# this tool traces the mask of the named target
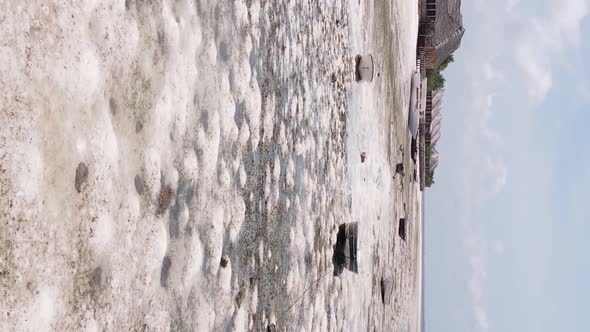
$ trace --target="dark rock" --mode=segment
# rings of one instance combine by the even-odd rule
[[[157,202],[157,206],[156,215],[162,215],[167,210],[174,195],[174,194],[173,190],[168,186],[164,186],[160,191]]]
[[[35,293],[33,292],[35,291],[37,287],[35,282],[33,281],[29,281],[26,284],[27,291],[28,289],[31,293]]]
[[[411,158],[414,163],[416,163],[418,148],[418,143],[416,138],[412,138],[411,143]]]
[[[244,297],[244,293],[242,289],[240,289],[237,294],[235,300],[238,307],[239,308],[240,308]]]
[[[400,218],[399,221],[398,234],[400,238],[405,241],[406,239],[406,219],[404,218]]]
[[[402,175],[403,177],[404,173],[404,164],[402,163],[398,163],[396,166],[395,172]]]
[[[165,256],[163,260],[162,265],[160,279],[160,283],[162,287],[166,288],[168,284],[168,280],[170,272],[171,262],[171,260],[169,256]]]
[[[82,186],[86,181],[89,173],[88,168],[83,162],[80,162],[76,170],[75,181],[75,189],[76,189],[79,194],[82,190]]]
[[[136,192],[140,195],[142,195],[144,191],[144,182],[141,176],[140,175],[136,175],[134,181]]]
[[[393,281],[390,279],[381,278],[381,291],[382,303],[385,304],[390,304],[391,297],[392,295],[393,285]]]
[[[223,268],[227,267],[228,261],[226,257],[224,257],[226,256],[222,257],[220,262],[220,266]]]
[[[357,82],[361,80],[361,76],[360,74],[359,67],[362,57],[359,55],[358,54],[355,58],[355,79]]]
[[[367,157],[367,156],[366,152],[362,152],[360,155],[361,159],[361,163],[364,163],[366,161]]]
[[[100,287],[102,283],[102,268],[99,266],[94,269],[91,276],[91,280],[94,287]]]
[[[113,116],[117,114],[117,109],[118,109],[116,101],[112,96],[110,99],[109,97],[109,105],[111,113]]]
[[[337,241],[333,248],[334,248],[332,260],[334,267],[334,276],[339,276],[346,269],[358,274],[357,259],[358,229],[358,225],[355,221],[354,223],[345,224],[341,224],[338,229],[337,237]]]

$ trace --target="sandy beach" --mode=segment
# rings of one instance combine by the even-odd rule
[[[418,1],[352,1],[314,2],[241,0],[89,1],[41,2],[4,1],[0,3],[0,122],[0,331],[262,331],[266,329],[310,331],[419,331],[421,287],[421,202],[418,184],[411,181],[410,137],[407,128],[411,75],[415,67]],[[333,277],[332,253],[339,224],[359,222],[359,274],[346,271],[339,277]],[[354,81],[354,56],[372,53],[379,73],[370,84]],[[382,304],[380,282],[383,277],[394,281],[391,304]],[[408,221],[406,240],[397,236],[400,217]],[[405,176],[394,173],[397,162],[405,164]]]
[[[419,319],[418,303],[419,279],[420,238],[419,207],[419,186],[409,180],[414,166],[410,158],[410,137],[406,128],[409,106],[410,78],[415,67],[415,46],[418,22],[417,3],[376,1],[363,7],[350,9],[355,13],[364,13],[356,21],[364,23],[352,31],[353,45],[359,53],[369,52],[375,55],[381,75],[372,84],[354,86],[351,101],[348,146],[352,153],[349,162],[351,185],[353,196],[353,218],[363,225],[361,239],[361,262],[366,264],[366,270],[345,282],[348,289],[357,291],[347,294],[351,303],[362,299],[363,303],[359,308],[358,316],[348,330],[414,331],[419,329],[416,323]],[[394,287],[391,305],[382,305],[380,294],[380,278],[393,279]],[[407,240],[403,241],[397,234],[400,218],[407,218],[409,224]],[[354,154],[367,150],[371,162],[361,165]],[[403,178],[395,173],[395,164],[404,162],[407,175]],[[372,289],[371,294],[366,294],[366,289]],[[363,286],[355,289],[355,283]]]

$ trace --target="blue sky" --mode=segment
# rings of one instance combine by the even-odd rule
[[[590,194],[590,140],[587,129],[590,123],[590,0],[463,0],[462,9],[466,30],[461,49],[455,53],[455,62],[445,72],[447,90],[444,101],[442,138],[437,145],[441,160],[435,176],[436,185],[426,193],[426,247],[425,257],[426,299],[426,331],[590,331],[586,306],[590,299],[590,260],[585,255],[590,252]]]

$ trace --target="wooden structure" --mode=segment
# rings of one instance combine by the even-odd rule
[[[461,0],[420,0],[420,23],[418,35],[417,52],[419,58],[423,58],[423,62],[422,66],[428,69],[437,69],[455,50],[459,48],[461,40],[465,30],[463,26],[461,11],[460,13]]]
[[[420,123],[420,143],[419,147],[420,157],[420,178],[421,188],[423,191],[426,184],[426,177],[433,173],[438,165],[439,159],[438,152],[435,146],[441,136],[442,110],[442,98],[444,94],[444,89],[440,89],[433,91],[428,91],[426,97],[425,111]]]

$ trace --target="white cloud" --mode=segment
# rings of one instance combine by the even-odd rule
[[[487,81],[496,81],[503,80],[504,76],[504,74],[496,68],[489,62],[486,62],[481,65],[483,76],[483,78]]]
[[[494,249],[493,247],[494,252],[498,255],[502,255],[504,253],[505,249],[504,242],[501,240],[496,240],[494,244]]]
[[[487,159],[487,171],[489,175],[489,178],[491,182],[492,194],[497,194],[502,191],[502,190],[506,184],[507,180],[507,175],[508,171],[503,161],[499,159],[495,159],[490,156]]]
[[[536,105],[540,104],[545,98],[552,86],[552,82],[551,63],[549,58],[540,47],[539,45],[534,42],[523,42],[516,46],[515,63],[519,65],[524,72],[527,83],[527,91],[529,100],[531,104]]]
[[[588,4],[587,0],[553,0],[554,8],[552,8],[552,12],[554,12],[553,19],[554,20],[561,37],[567,41],[575,47],[579,46],[581,33],[581,22],[588,14]]]
[[[477,305],[474,309],[474,313],[476,321],[480,330],[483,331],[488,331],[489,329],[489,325],[487,316],[486,312],[483,307]]]
[[[466,273],[469,301],[470,321],[475,323],[475,331],[484,332],[494,329],[494,322],[489,320],[488,305],[495,305],[485,297],[494,282],[487,282],[487,254],[502,255],[505,250],[504,241],[491,239],[486,243],[487,234],[474,216],[490,199],[503,191],[509,179],[509,170],[501,153],[504,149],[511,150],[511,146],[504,147],[503,138],[494,126],[493,118],[498,112],[501,119],[514,110],[505,110],[508,101],[516,105],[523,104],[516,99],[523,95],[534,106],[543,102],[554,84],[553,72],[567,48],[579,46],[580,37],[580,25],[588,10],[586,0],[549,0],[551,9],[546,15],[531,18],[519,16],[524,7],[519,5],[520,0],[500,0],[496,1],[474,0],[470,5],[464,2],[464,6],[471,6],[471,13],[464,12],[467,30],[461,50],[463,57],[455,57],[463,64],[464,78],[454,89],[464,89],[461,109],[464,129],[463,144],[464,159],[457,162],[465,168],[463,175],[464,190],[459,194],[464,204],[462,212],[464,250],[468,265]],[[527,5],[540,6],[536,1],[529,0]],[[522,126],[529,125],[525,121]]]
[[[490,108],[493,106],[494,98],[494,94],[490,94],[486,97],[487,107]]]
[[[456,87],[466,89],[464,103],[464,138],[465,159],[461,162],[466,170],[463,179],[464,191],[461,195],[464,200],[463,221],[464,235],[463,240],[464,251],[468,262],[467,279],[467,288],[469,299],[470,320],[476,324],[476,331],[487,332],[490,328],[485,301],[487,270],[486,258],[488,247],[477,220],[471,214],[491,196],[502,190],[507,180],[507,169],[502,158],[493,151],[502,144],[503,139],[491,126],[491,121],[494,111],[495,103],[498,97],[496,89],[505,81],[508,74],[503,72],[497,64],[499,52],[503,48],[498,46],[504,41],[492,38],[485,43],[471,43],[469,39],[465,43],[467,55],[464,64],[465,76],[464,87]],[[484,34],[494,30],[486,28],[496,26],[501,13],[492,8],[491,12],[487,1],[480,5],[481,12],[479,17],[486,22],[479,33]]]
[[[493,126],[498,123],[494,117],[505,118],[509,112],[519,111],[506,109],[506,105],[524,103],[517,100],[523,94],[533,106],[542,103],[554,84],[553,73],[567,48],[576,47],[580,44],[580,27],[582,19],[588,15],[587,0],[548,0],[550,9],[545,16],[529,17],[519,17],[519,11],[524,10],[525,5],[519,5],[520,0],[501,0],[495,1],[475,0],[470,3],[463,2],[467,33],[463,41],[461,52],[455,59],[463,66],[463,79],[450,89],[462,91],[460,109],[463,126],[463,159],[455,161],[465,170],[462,174],[463,189],[459,194],[463,207],[459,212],[462,216],[463,251],[467,260],[466,278],[467,282],[469,321],[475,324],[475,331],[484,332],[494,329],[494,322],[490,320],[489,311],[498,304],[486,297],[496,281],[487,280],[487,256],[505,254],[505,242],[490,237],[475,217],[491,198],[503,191],[509,179],[509,170],[501,153],[504,149],[515,152],[510,145],[504,147],[502,134]],[[590,84],[584,82],[579,89],[580,95],[590,96]],[[527,6],[542,6],[533,0],[528,0]],[[464,7],[469,7],[472,12],[466,12]],[[521,126],[529,126],[525,120]]]
[[[520,2],[520,0],[507,0],[505,7],[506,11],[509,12],[513,10]]]
[[[476,225],[468,222],[465,226],[467,235],[465,239],[465,244],[468,257],[470,270],[469,274],[468,287],[473,313],[473,317],[478,326],[478,331],[485,332],[489,330],[489,324],[483,302],[484,292],[484,283],[487,277],[486,264],[486,246],[485,241],[481,236],[481,232],[476,230]]]
[[[514,52],[514,61],[522,70],[526,81],[529,100],[533,107],[542,103],[552,86],[553,67],[557,57],[561,56],[567,48],[575,48],[580,44],[581,22],[588,14],[588,6],[585,0],[554,0],[550,3],[548,15],[541,17],[535,17],[525,20],[520,34],[516,41]]]
[[[577,88],[577,93],[580,97],[583,103],[587,105],[590,104],[590,83],[588,80],[584,79],[578,83]]]

